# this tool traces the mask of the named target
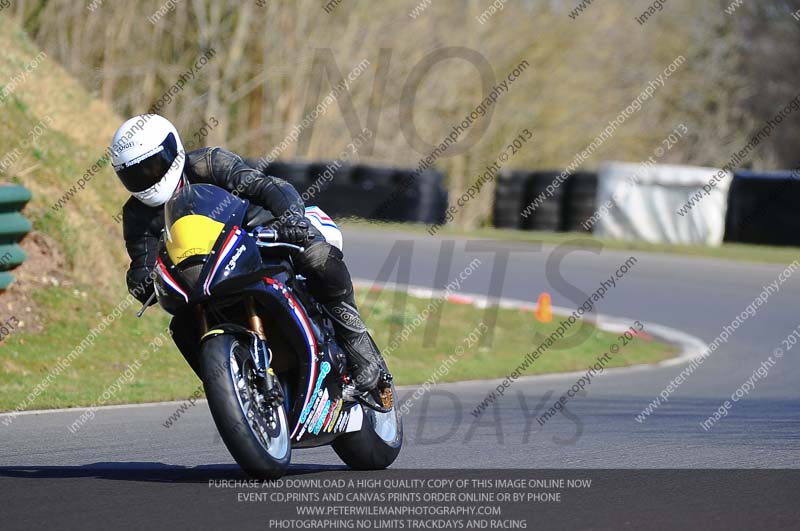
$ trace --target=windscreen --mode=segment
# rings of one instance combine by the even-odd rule
[[[223,189],[209,184],[185,184],[170,198],[165,207],[165,226],[168,231],[178,219],[190,215],[201,215],[225,224],[231,221],[241,226],[243,222],[248,202],[237,197]]]

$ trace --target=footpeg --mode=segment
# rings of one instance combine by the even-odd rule
[[[345,384],[342,389],[342,399],[345,401],[357,401],[357,398],[363,394],[357,390],[355,386],[351,384]]]

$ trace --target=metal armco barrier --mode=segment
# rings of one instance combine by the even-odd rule
[[[24,262],[26,255],[18,243],[32,228],[31,224],[20,212],[32,197],[31,192],[22,186],[12,185],[0,185],[0,292],[5,291],[13,281],[13,275],[9,272]]]

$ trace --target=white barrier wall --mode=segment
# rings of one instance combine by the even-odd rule
[[[604,163],[598,175],[597,208],[602,215],[594,227],[594,234],[600,237],[628,240],[638,240],[657,243],[720,245],[724,237],[728,190],[733,177],[731,173],[713,168],[683,166],[618,163]]]

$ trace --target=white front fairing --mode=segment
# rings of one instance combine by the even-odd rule
[[[343,251],[343,237],[341,231],[336,224],[323,210],[316,206],[305,207],[305,216],[322,234],[327,242]]]

